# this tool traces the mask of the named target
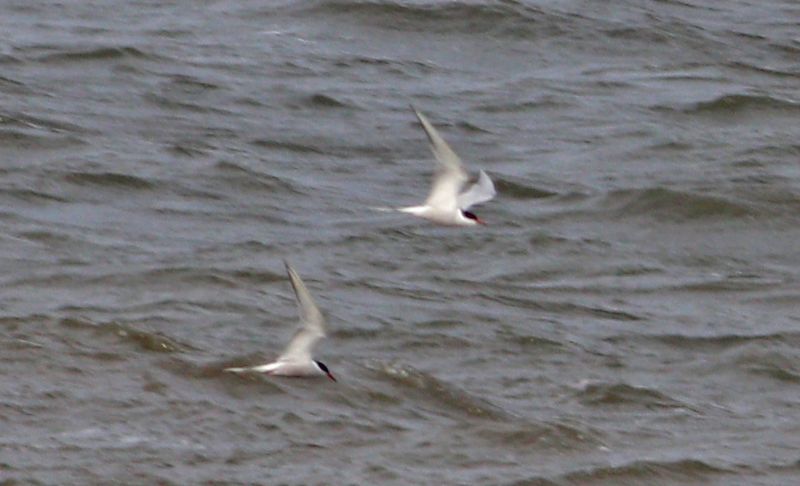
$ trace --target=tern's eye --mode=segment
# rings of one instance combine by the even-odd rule
[[[462,211],[464,217],[469,218],[467,219],[477,220],[477,216],[473,213],[469,211]]]

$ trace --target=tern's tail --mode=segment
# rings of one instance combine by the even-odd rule
[[[227,368],[223,370],[227,372],[240,373],[246,373],[250,372],[271,374],[276,370],[282,367],[285,363],[278,361],[271,363],[251,367],[233,368]]]
[[[418,215],[428,212],[431,209],[427,206],[414,206],[410,207],[370,207],[370,209],[383,212],[400,212],[413,214]]]
[[[245,372],[250,370],[253,368],[245,368],[233,367],[231,368],[227,368],[223,370],[226,372],[240,373]]]

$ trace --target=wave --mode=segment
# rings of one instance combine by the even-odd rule
[[[5,53],[0,53],[0,65],[11,64],[21,64],[25,61],[18,57]],[[7,78],[0,77],[0,84],[2,84],[6,81],[11,81]]]
[[[67,328],[81,330],[91,330],[99,335],[108,336],[113,336],[123,342],[131,344],[137,348],[145,351],[161,353],[171,353],[191,348],[172,339],[155,332],[141,330],[129,325],[115,322],[110,322],[98,324],[82,319],[69,317],[61,320],[59,324]]]
[[[166,150],[171,154],[178,157],[195,158],[203,157],[208,155],[208,151],[213,147],[211,145],[202,140],[193,139],[192,141],[176,142],[169,145]]]
[[[787,141],[785,143],[760,145],[751,145],[737,153],[737,156],[744,157],[750,157],[760,155],[765,155],[772,158],[791,157],[800,157],[800,143]]]
[[[569,25],[563,25],[569,20],[566,16],[546,12],[533,6],[516,1],[487,2],[475,3],[459,1],[428,4],[417,4],[381,1],[337,0],[333,1],[319,1],[310,6],[294,10],[297,14],[305,17],[314,15],[327,18],[338,16],[344,16],[351,21],[392,30],[411,31],[423,30],[427,32],[468,32],[472,34],[488,34],[528,38],[561,34],[572,30]]]
[[[30,115],[22,112],[0,112],[0,126],[11,127],[28,132],[38,133],[43,132],[59,134],[65,132],[79,134],[91,133],[91,131],[85,128],[73,123]]]
[[[800,69],[795,68],[789,69],[779,69],[772,66],[766,66],[751,64],[738,60],[732,61],[725,65],[735,69],[752,71],[759,73],[781,78],[787,78],[794,79],[800,76]]]
[[[385,157],[390,151],[387,147],[364,141],[362,143],[343,140],[331,137],[318,136],[316,137],[307,137],[291,140],[266,139],[262,138],[251,140],[249,143],[255,146],[269,149],[306,154],[313,154],[351,158],[356,155],[375,157]],[[349,170],[344,167],[340,170]]]
[[[540,353],[547,350],[561,349],[565,347],[564,343],[538,336],[530,335],[522,335],[510,332],[506,332],[499,335],[499,339],[516,347],[517,348],[529,353]],[[518,349],[514,349],[508,352],[517,353]]]
[[[58,202],[60,203],[69,202],[69,199],[52,194],[28,188],[16,188],[4,189],[0,188],[0,197],[8,196],[13,199],[29,203],[41,203]]]
[[[347,57],[338,57],[335,62],[335,66],[339,68],[347,68],[362,69],[367,66],[373,69],[382,71],[391,76],[396,77],[412,78],[415,79],[419,76],[423,76],[437,71],[438,66],[431,61],[427,60],[394,59],[386,57],[373,57],[361,55],[355,55]]]
[[[159,56],[147,53],[137,48],[128,46],[105,46],[101,47],[63,50],[59,52],[45,54],[37,58],[37,61],[45,63],[80,62],[87,62],[117,60],[128,59],[158,59]],[[57,49],[63,49],[58,46]]]
[[[62,176],[65,181],[81,186],[99,186],[116,189],[143,190],[152,190],[156,188],[157,184],[141,177],[121,173],[107,172],[94,173],[90,172],[72,172]]]
[[[800,384],[800,368],[796,365],[798,356],[795,352],[796,346],[782,350],[777,350],[773,347],[760,346],[756,348],[748,347],[736,352],[733,361],[737,367],[753,375],[770,378],[777,381],[790,384]]]
[[[783,110],[795,113],[800,112],[800,103],[791,100],[765,95],[755,95],[734,94],[730,95],[725,95],[709,101],[696,103],[685,111],[697,113],[705,113],[736,114],[743,110]]]
[[[557,108],[566,108],[571,105],[567,102],[552,96],[542,96],[535,100],[521,100],[485,103],[477,106],[474,110],[486,113],[501,113],[503,114]]]
[[[533,309],[544,312],[584,315],[605,319],[620,321],[640,321],[643,317],[627,312],[613,309],[583,305],[572,302],[545,301],[524,299],[507,295],[503,296],[492,294],[480,293],[479,296],[493,302],[497,302],[519,308]]]
[[[513,417],[499,407],[484,399],[476,397],[466,392],[444,382],[431,375],[406,365],[399,365],[378,363],[370,366],[371,369],[384,379],[394,382],[398,386],[406,389],[404,396],[415,395],[420,399],[433,401],[446,411],[465,415],[474,418],[481,418],[497,420],[507,420]]]
[[[20,112],[0,112],[0,144],[5,149],[42,149],[49,150],[63,148],[87,143],[79,136],[90,131],[72,123],[64,122],[38,116],[33,116]],[[14,85],[17,90],[23,85]]]
[[[0,75],[0,93],[6,94],[25,95],[31,94],[34,91],[28,85],[22,82],[6,77]],[[0,124],[5,122],[6,115],[0,112]],[[3,58],[0,54],[0,64],[3,64]]]
[[[635,481],[639,484],[655,484],[661,481],[676,481],[680,484],[699,481],[704,482],[715,476],[734,473],[733,471],[719,467],[697,459],[686,458],[674,460],[640,460],[617,466],[611,466],[597,467],[582,471],[568,473],[555,480],[555,484],[594,484],[595,482],[605,484],[627,484],[631,481]]]
[[[193,92],[216,90],[222,87],[218,84],[202,80],[194,76],[183,74],[170,75],[169,81],[169,85],[173,87],[180,88]]]
[[[319,93],[312,95],[308,98],[308,104],[313,107],[326,108],[341,108],[346,107],[349,105],[344,102],[339,100],[332,96]]]
[[[800,372],[787,357],[774,356],[768,359],[764,358],[760,363],[753,363],[748,367],[748,371],[754,374],[766,376],[775,380],[791,384],[796,384],[800,383]]]
[[[741,218],[755,215],[759,212],[753,205],[735,201],[719,195],[701,194],[658,187],[641,189],[629,189],[614,191],[607,194],[601,204],[620,217],[643,216],[655,217],[661,220],[670,220],[674,221],[691,220]]]
[[[168,267],[147,269],[138,272],[118,273],[78,277],[82,285],[102,287],[109,286],[141,286],[151,288],[160,286],[173,287],[178,284],[206,285],[221,288],[250,288],[275,282],[284,282],[286,277],[282,274],[266,271],[246,270],[233,268],[229,269],[214,267]],[[39,277],[23,277],[12,281],[14,285],[28,285],[32,286],[45,285],[74,285],[78,278],[75,274],[64,273]],[[36,241],[63,241],[70,236],[46,231],[20,233],[20,236]],[[175,301],[158,300],[131,305],[125,309],[128,311],[144,311],[157,310],[159,305]],[[79,311],[85,307],[75,306],[70,308]],[[181,305],[190,305],[190,302],[183,301]],[[236,306],[235,311],[246,310]],[[104,311],[109,309],[98,309]]]
[[[657,111],[672,112],[689,115],[721,117],[729,120],[743,115],[760,114],[775,114],[797,115],[800,111],[800,102],[788,99],[759,94],[726,94],[709,100],[697,102],[678,107],[672,106],[658,105],[652,108]]]
[[[756,274],[728,274],[724,275],[714,275],[708,278],[698,281],[692,281],[684,283],[675,284],[668,286],[672,290],[698,292],[712,292],[762,290],[777,288],[781,287],[784,283],[783,279],[779,278],[772,278],[760,276]]]
[[[292,152],[302,153],[325,154],[326,152],[322,149],[314,146],[308,143],[300,142],[278,140],[266,139],[257,139],[250,142],[254,146],[267,148],[269,149],[282,150]]]
[[[778,333],[747,335],[731,334],[715,336],[691,336],[670,334],[647,336],[624,335],[604,338],[604,341],[615,344],[623,343],[629,345],[662,345],[682,353],[712,353],[716,358],[713,366],[723,371],[769,378],[781,382],[795,384],[800,383],[800,367],[796,366],[798,355],[795,351],[800,347],[800,332],[776,332]]]
[[[3,150],[11,150],[15,149],[26,150],[54,150],[72,146],[85,144],[86,142],[80,138],[70,135],[61,135],[30,133],[26,130],[0,129],[0,146],[3,146]]]
[[[690,408],[679,401],[672,398],[661,392],[648,388],[635,386],[624,383],[589,383],[576,393],[576,398],[586,406],[627,406],[642,407],[650,409],[655,408]]]
[[[498,191],[504,197],[523,200],[534,199],[540,199],[554,196],[558,193],[535,187],[531,184],[526,184],[517,177],[517,182],[494,176],[494,181]]]
[[[682,350],[709,351],[717,352],[753,343],[773,345],[781,343],[796,347],[800,347],[800,332],[779,332],[781,333],[751,335],[731,334],[712,336],[695,336],[676,334],[667,334],[646,336],[642,335],[623,335],[604,338],[605,342],[616,343],[655,343]]]
[[[493,423],[488,426],[479,424],[474,431],[475,435],[490,442],[490,447],[495,447],[499,445],[503,447],[524,449],[537,448],[550,452],[554,449],[561,451],[593,449],[603,444],[600,433],[585,427],[559,422],[528,423],[516,420],[509,423]]]
[[[175,110],[183,110],[198,113],[208,113],[226,115],[233,115],[232,111],[219,108],[211,105],[198,103],[197,100],[203,100],[204,98],[196,95],[188,94],[183,96],[190,98],[192,101],[177,99],[178,94],[169,94],[145,93],[142,98],[160,108]]]
[[[298,194],[301,192],[290,182],[280,177],[253,170],[243,165],[228,161],[222,161],[217,163],[214,167],[219,174],[229,183],[238,187],[259,190],[286,192]]]

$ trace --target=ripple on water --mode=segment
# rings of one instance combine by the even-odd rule
[[[617,343],[625,342],[639,346],[643,344],[655,343],[679,350],[685,350],[711,352],[719,352],[740,347],[751,344],[763,344],[769,346],[783,343],[791,347],[800,346],[800,333],[790,332],[781,332],[769,334],[755,334],[751,335],[739,334],[697,335],[673,334],[638,335],[623,335],[604,338],[605,341]]]
[[[601,466],[569,473],[554,479],[554,484],[575,485],[590,485],[649,484],[661,484],[666,481],[670,484],[687,484],[695,482],[705,482],[723,475],[732,474],[737,471],[713,465],[705,461],[691,458],[672,460],[640,460],[613,466]]]
[[[415,369],[406,365],[397,365],[385,363],[374,363],[371,368],[379,377],[392,382],[406,390],[403,394],[406,398],[418,400],[436,404],[439,410],[448,415],[453,413],[470,417],[497,420],[509,420],[512,416],[501,408],[484,399],[474,396],[427,373]]]
[[[645,387],[635,386],[623,382],[615,383],[594,382],[588,383],[575,393],[575,397],[585,405],[593,407],[640,407],[648,409],[675,408],[689,408],[682,403],[657,390]]]
[[[157,186],[156,182],[138,176],[127,174],[111,172],[71,172],[62,176],[64,181],[80,186],[92,186],[112,190],[124,190],[137,191],[154,190]]]
[[[40,55],[35,58],[37,62],[48,64],[71,63],[100,62],[105,62],[117,60],[157,60],[161,57],[147,52],[135,47],[129,46],[102,46],[86,48],[70,49],[64,49],[60,47],[53,46],[52,48],[55,52]]]
[[[39,131],[30,130],[0,129],[0,143],[6,151],[17,150],[55,150],[82,145],[86,143],[82,138],[74,135],[65,135],[49,133],[43,133]]]
[[[651,108],[657,112],[697,118],[702,117],[710,120],[731,123],[757,117],[796,117],[800,112],[800,100],[796,100],[763,94],[745,94],[736,93],[722,95],[709,100],[699,101],[682,105],[657,105]]]
[[[66,328],[77,330],[90,330],[100,336],[112,336],[142,351],[162,353],[172,353],[193,349],[189,346],[181,344],[173,339],[156,332],[138,329],[133,326],[116,322],[95,323],[85,319],[71,317],[60,320],[60,324]]]
[[[569,17],[520,3],[507,2],[497,3],[448,3],[427,5],[411,3],[375,2],[361,2],[349,0],[336,0],[327,2],[312,3],[310,8],[297,8],[297,14],[307,16],[339,17],[344,16],[351,21],[356,21],[391,30],[435,32],[442,33],[469,32],[474,34],[489,33],[498,36],[517,38],[534,38],[568,32],[572,21]]]
[[[722,219],[736,219],[765,213],[755,206],[744,201],[733,200],[726,196],[718,195],[700,194],[663,187],[656,187],[643,189],[628,189],[609,192],[603,199],[602,205],[620,218],[640,217],[656,218],[660,220],[676,221]]]
[[[479,437],[488,441],[491,447],[508,447],[525,451],[536,450],[548,453],[555,451],[563,453],[569,451],[583,451],[596,449],[604,444],[602,436],[599,432],[588,427],[560,422],[534,422],[519,420],[514,420],[509,423],[502,424],[494,423],[488,426],[483,424],[475,426],[473,432]]]

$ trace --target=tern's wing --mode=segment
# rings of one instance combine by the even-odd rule
[[[425,203],[426,205],[446,210],[453,210],[457,209],[456,199],[461,188],[468,179],[467,174],[463,168],[459,157],[441,137],[436,130],[424,115],[412,107],[429,140],[431,148],[439,164],[433,182],[430,193]]]
[[[318,340],[326,336],[326,327],[324,318],[313,300],[307,288],[299,276],[289,263],[285,261],[285,265],[297,300],[301,326],[289,343],[279,360],[311,359],[311,350]]]
[[[478,181],[474,184],[466,191],[459,195],[457,199],[458,203],[458,208],[464,210],[468,209],[470,206],[488,201],[494,198],[496,194],[496,191],[493,182],[485,172],[481,169]]]
[[[300,328],[292,338],[284,351],[276,361],[292,361],[305,362],[312,360],[312,351],[314,346],[318,340],[324,337],[324,335],[306,328]]]

